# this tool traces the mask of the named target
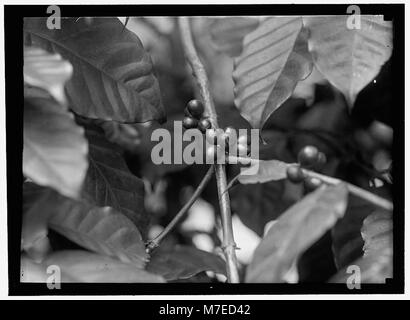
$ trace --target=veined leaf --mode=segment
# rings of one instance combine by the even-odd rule
[[[326,16],[322,17],[314,16],[309,16],[303,17],[304,24],[309,30],[309,37],[308,44],[315,64],[321,73],[336,87],[343,92],[350,106],[353,107],[354,102],[358,93],[378,74],[383,64],[390,58],[392,51],[392,22],[388,21],[384,21],[383,16],[377,16],[361,15],[356,19],[360,19],[360,28],[349,28],[348,19],[353,18],[350,16]]]
[[[94,18],[88,23],[85,19],[65,18],[61,19],[61,30],[51,30],[47,28],[46,18],[26,18],[24,22],[24,29],[27,44],[39,46],[49,51],[56,52],[72,63],[74,70],[73,76],[67,84],[67,92],[73,109],[76,113],[86,117],[123,122],[143,122],[151,120],[165,121],[165,115],[160,96],[158,83],[153,73],[151,60],[138,37],[128,30],[123,28],[122,23],[116,18]]]
[[[298,82],[310,74],[312,67],[311,57],[307,45],[307,33],[303,26],[301,17],[273,17],[263,20],[257,29],[245,36],[242,54],[235,61],[235,67],[233,75],[235,83],[235,103],[243,116],[255,128],[262,128],[269,116],[287,100],[291,95]]]
[[[153,254],[150,261],[147,266],[147,270],[152,273],[161,275],[168,281],[172,280],[185,279],[189,278],[203,271],[212,271],[216,273],[225,274],[225,262],[219,257],[213,254],[197,249],[193,247],[177,245],[171,250],[169,250],[158,248]]]
[[[224,18],[214,18],[210,26],[210,31],[212,42],[217,50],[223,52],[232,57],[240,55],[242,51],[243,47],[243,40],[246,35],[247,34],[257,28],[259,24],[259,19],[255,17],[228,17]]]
[[[267,282],[272,283],[279,282],[283,282],[286,274],[291,267],[293,262],[307,249],[325,233],[328,229],[332,227],[337,220],[342,217],[346,208],[348,191],[345,185],[339,184],[340,185],[322,187],[308,195],[304,199],[297,203],[280,216],[277,222],[271,227],[262,241],[255,251],[253,259],[247,270],[246,277],[246,282]]]
[[[97,206],[102,207],[108,206],[116,209],[126,215],[133,222],[144,235],[148,222],[148,218],[145,213],[144,204],[144,185],[142,180],[131,173],[128,168],[122,156],[114,145],[107,141],[102,130],[89,127],[86,131],[86,136],[89,142],[89,160],[90,164],[84,184],[83,194],[86,199]]]
[[[361,231],[362,237],[365,243],[363,248],[364,256],[370,255],[375,253],[379,250],[386,248],[390,249],[392,255],[393,243],[393,226],[392,213],[385,211],[376,211],[369,216],[364,220],[363,225]]]
[[[124,124],[113,121],[98,121],[105,132],[105,135],[109,141],[116,144],[120,146],[124,149],[131,152],[135,152],[137,148],[141,142],[141,135],[135,125],[128,124]]]
[[[116,260],[109,257],[96,254],[85,251],[77,250],[68,250],[54,252],[49,256],[40,264],[36,264],[24,257],[22,259],[22,273],[21,282],[44,282],[50,277],[50,273],[47,274],[48,267],[53,265],[59,267],[61,272],[61,283],[72,282],[97,283],[141,283],[145,282],[152,283],[165,282],[163,278],[157,275],[152,274],[144,270],[136,268],[134,265]]]
[[[25,82],[32,86],[39,87],[49,92],[57,101],[63,105],[67,105],[67,100],[64,91],[64,86],[67,80],[71,77],[73,70],[72,65],[67,61],[62,59],[59,54],[52,54],[40,48],[30,47],[24,47],[24,66],[23,73]]]
[[[393,243],[392,220],[392,215],[390,212],[382,211],[377,211],[370,215],[364,220],[361,232],[363,239],[365,242],[363,249],[363,256],[348,265],[358,267],[360,271],[360,283],[385,283],[387,278],[393,278]],[[347,283],[348,278],[352,276],[352,272],[347,272],[348,267],[341,270],[328,281],[332,283]]]
[[[118,258],[123,262],[130,263],[136,267],[143,268],[147,260],[147,256],[141,234],[131,220],[111,207],[94,207],[88,204],[71,200],[67,199],[59,199],[58,206],[55,213],[50,216],[48,224],[51,228],[77,244],[85,248],[98,253]]]
[[[138,229],[126,216],[110,207],[96,207],[84,201],[78,201],[60,195],[51,189],[38,186],[32,183],[24,183],[23,221],[22,246],[25,250],[37,241],[46,236],[50,227],[73,242],[91,251],[117,258],[124,262],[131,263],[136,267],[143,268],[148,257],[145,251],[145,245]]]
[[[23,161],[23,171],[24,175],[36,183],[43,186],[48,186],[69,197],[78,197],[88,166],[87,156],[88,148],[87,142],[84,136],[84,130],[80,127],[76,125],[72,114],[58,106],[56,102],[51,99],[37,97],[25,100],[24,115],[24,138]]]

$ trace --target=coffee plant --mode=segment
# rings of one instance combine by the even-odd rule
[[[346,270],[352,265],[359,267],[362,283],[382,283],[392,276],[392,137],[391,118],[382,116],[391,108],[391,57],[393,49],[392,23],[381,16],[357,16],[361,23],[355,27],[348,16],[290,16],[203,18],[80,18],[61,18],[61,29],[48,29],[46,18],[26,18],[24,22],[24,84],[23,217],[21,249],[21,282],[47,282],[47,267],[54,265],[61,269],[61,282],[250,282],[274,283],[289,282],[347,282],[350,274]],[[166,129],[170,136],[170,147],[163,149],[170,157],[190,146],[176,130],[178,122],[182,131],[200,136],[202,152],[198,159],[214,159],[212,163],[189,162],[154,163],[151,155],[160,142],[153,139],[155,130]],[[233,222],[237,218],[261,240],[247,262],[238,261]],[[183,229],[195,207],[201,203],[212,207],[212,224],[205,229],[205,218],[198,218],[204,229]],[[254,140],[250,129],[257,129],[258,158],[251,156]],[[204,236],[210,244],[207,249],[197,245],[198,234]],[[367,107],[372,96],[380,97],[373,106]],[[246,129],[245,134],[235,135],[238,129]]]

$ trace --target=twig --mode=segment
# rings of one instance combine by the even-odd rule
[[[227,186],[225,165],[219,164],[215,164],[215,171],[221,216],[221,220],[223,229],[223,236],[222,247],[226,261],[227,275],[228,282],[233,283],[239,283],[239,278],[236,255],[235,251],[236,247],[233,236],[231,211],[230,204],[229,193],[225,192]],[[186,58],[191,67],[199,89],[201,98],[205,107],[205,113],[209,118],[214,128],[218,128],[217,114],[210,94],[208,78],[204,67],[198,56],[192,37],[190,22],[188,17],[179,17],[178,22]]]
[[[190,208],[202,192],[211,178],[212,176],[214,167],[212,165],[208,170],[206,174],[188,201],[180,210],[172,220],[158,236],[148,242],[146,246],[146,253],[150,253],[159,246],[161,241],[172,231],[175,226],[181,219]]]
[[[321,180],[325,183],[331,185],[336,185],[340,183],[345,183],[350,193],[355,195],[375,205],[387,210],[392,211],[393,209],[393,203],[387,200],[368,191],[356,186],[352,184],[339,179],[331,177],[306,169],[302,169],[306,177],[313,177],[317,178]],[[253,164],[261,161],[257,159],[229,156],[228,159],[228,163],[247,162]],[[233,178],[229,184],[229,189],[238,178],[241,175],[239,174],[234,178]]]
[[[309,170],[303,169],[304,174],[309,177],[313,177],[318,178],[327,184],[331,185],[335,185],[341,183],[345,183],[350,193],[355,195],[377,206],[389,211],[393,211],[393,203],[377,195],[366,190],[349,183],[336,178],[331,177]]]

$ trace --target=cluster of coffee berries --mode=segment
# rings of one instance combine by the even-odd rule
[[[207,150],[207,155],[211,156],[218,153],[221,148],[224,147],[225,153],[228,155],[243,157],[245,157],[249,154],[250,150],[250,138],[246,135],[241,135],[237,138],[236,131],[233,127],[227,126],[225,130],[212,128],[206,131],[206,137],[207,141],[211,146]],[[233,149],[234,153],[230,153]],[[236,143],[236,148],[233,147]]]
[[[291,182],[296,183],[304,183],[305,191],[313,191],[319,187],[323,184],[322,180],[316,177],[306,177],[304,172],[302,168],[314,170],[321,170],[327,161],[324,153],[319,151],[316,147],[309,145],[300,150],[298,154],[298,164],[292,165],[287,168],[287,177]]]
[[[211,129],[212,125],[209,119],[203,116],[204,110],[204,106],[202,102],[198,100],[194,99],[194,100],[189,101],[185,109],[185,116],[183,120],[183,125],[185,129],[197,128],[203,133],[205,133],[207,129]]]
[[[206,154],[207,158],[217,160],[222,154],[243,157],[248,157],[250,150],[251,138],[247,135],[241,135],[237,137],[235,128],[228,126],[225,130],[221,129],[216,129],[212,127],[212,124],[209,118],[203,116],[204,110],[204,106],[202,102],[194,99],[188,102],[184,112],[185,116],[183,120],[183,127],[186,129],[191,129],[196,128],[206,135],[206,139],[208,143]],[[231,150],[235,150],[235,154],[228,152]],[[230,148],[235,144],[236,144],[236,148]]]

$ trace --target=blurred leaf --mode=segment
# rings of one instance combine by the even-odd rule
[[[88,165],[86,157],[88,150],[87,142],[84,136],[84,130],[75,123],[72,114],[61,108],[55,101],[45,98],[33,98],[25,100],[24,113],[24,138],[23,161],[23,172],[25,176],[40,185],[52,187],[63,195],[74,198],[78,196],[85,176]]]
[[[235,103],[243,115],[254,128],[262,128],[268,117],[290,97],[298,82],[308,76],[313,68],[307,45],[307,32],[303,28],[301,17],[272,17],[263,21],[256,30],[246,36],[244,40],[244,49],[240,57],[235,58],[235,69],[233,75],[235,83]]]
[[[374,209],[374,207],[366,201],[353,195],[349,195],[349,202],[344,217],[338,221],[332,230],[332,249],[336,265],[338,269],[346,266],[363,255],[362,247],[364,243],[360,231],[364,220]]]
[[[287,177],[286,171],[289,164],[278,160],[259,160],[259,161],[251,163],[251,165],[249,168],[243,169],[238,177],[239,182],[243,184],[249,184],[262,183],[284,179]],[[253,173],[256,168],[258,172]]]
[[[244,224],[260,236],[262,237],[266,223],[277,218],[280,214],[290,206],[292,202],[285,195],[286,186],[284,180],[281,181],[272,181],[264,184],[246,185],[239,185],[233,188],[231,193],[232,211],[236,213]]]
[[[385,283],[387,278],[393,278],[393,243],[392,220],[392,214],[384,211],[377,211],[370,215],[364,220],[361,232],[365,243],[363,250],[364,252],[362,257],[352,262],[350,265],[359,267],[360,273],[360,283]],[[346,283],[351,274],[347,272],[347,268],[341,270],[333,277],[328,281],[332,283]]]
[[[20,267],[20,282],[27,283],[46,283],[48,278],[51,275],[46,273],[46,267],[40,263],[36,262],[29,257],[25,254],[22,254],[21,258]]]
[[[67,84],[67,92],[71,102],[71,106],[76,113],[86,117],[125,122],[144,122],[150,120],[165,121],[165,114],[161,100],[158,83],[152,71],[153,66],[150,57],[145,51],[141,42],[137,36],[123,27],[122,23],[116,18],[94,18],[88,23],[84,19],[66,18],[61,19],[61,30],[51,30],[47,28],[46,18],[26,18],[24,22],[24,30],[26,37],[26,42],[60,54],[72,63],[74,70],[73,76]]]
[[[22,263],[22,274],[26,276],[21,278],[24,283],[29,279],[34,282],[43,282],[50,277],[50,273],[46,273],[48,267],[52,265],[58,266],[61,271],[61,282],[108,283],[142,283],[146,282],[150,283],[165,282],[163,278],[143,270],[137,268],[133,265],[128,263],[124,263],[106,256],[79,250],[66,250],[53,253],[47,257],[42,264],[35,264],[31,261],[23,258]]]
[[[73,68],[69,62],[61,58],[60,54],[52,54],[40,48],[30,47],[24,47],[24,66],[23,73],[25,82],[32,86],[39,87],[49,92],[57,101],[63,105],[67,105],[67,100],[64,91],[64,87],[67,80],[72,76]]]
[[[86,132],[86,136],[89,142],[90,150],[89,152],[90,164],[84,184],[83,194],[86,199],[97,206],[102,207],[108,206],[116,209],[124,214],[136,225],[144,236],[148,222],[148,218],[144,209],[144,185],[142,180],[131,173],[128,168],[122,156],[114,145],[107,141],[101,129],[88,126]]]
[[[351,16],[307,16],[303,17],[303,21],[306,28],[310,30],[309,43],[309,49],[312,55],[317,68],[333,85],[343,92],[350,106],[353,107],[354,102],[358,93],[379,73],[381,66],[390,58],[392,51],[392,21],[384,21],[383,16],[371,15],[361,15],[357,17],[361,22],[360,28],[357,29],[348,27],[348,20],[354,18]]]
[[[303,98],[308,106],[312,105],[315,100],[315,88],[317,84],[326,84],[327,82],[323,75],[319,72],[315,66],[313,66],[311,74],[306,78],[298,82],[292,94],[292,98]]]
[[[223,52],[232,57],[240,55],[242,51],[243,47],[243,40],[246,35],[251,32],[258,27],[259,23],[259,19],[255,17],[228,17],[224,18],[214,18],[210,26],[210,31],[212,43],[217,50]]]
[[[105,135],[109,141],[116,144],[120,146],[125,150],[132,152],[140,145],[141,141],[141,137],[139,132],[137,128],[130,124],[124,124],[113,121],[99,121],[101,127],[105,130]]]
[[[154,252],[146,268],[149,272],[163,276],[167,280],[187,279],[203,271],[212,271],[216,273],[225,274],[225,262],[219,257],[213,254],[197,249],[193,247],[177,245],[171,250],[166,250],[159,248]]]
[[[284,281],[284,277],[291,267],[293,262],[307,249],[321,237],[343,215],[346,208],[348,191],[345,185],[341,184],[336,186],[330,186],[322,187],[311,193],[286,211],[270,229],[255,251],[253,259],[247,270],[246,278],[246,282],[250,283],[255,282],[267,282],[272,283]]]

